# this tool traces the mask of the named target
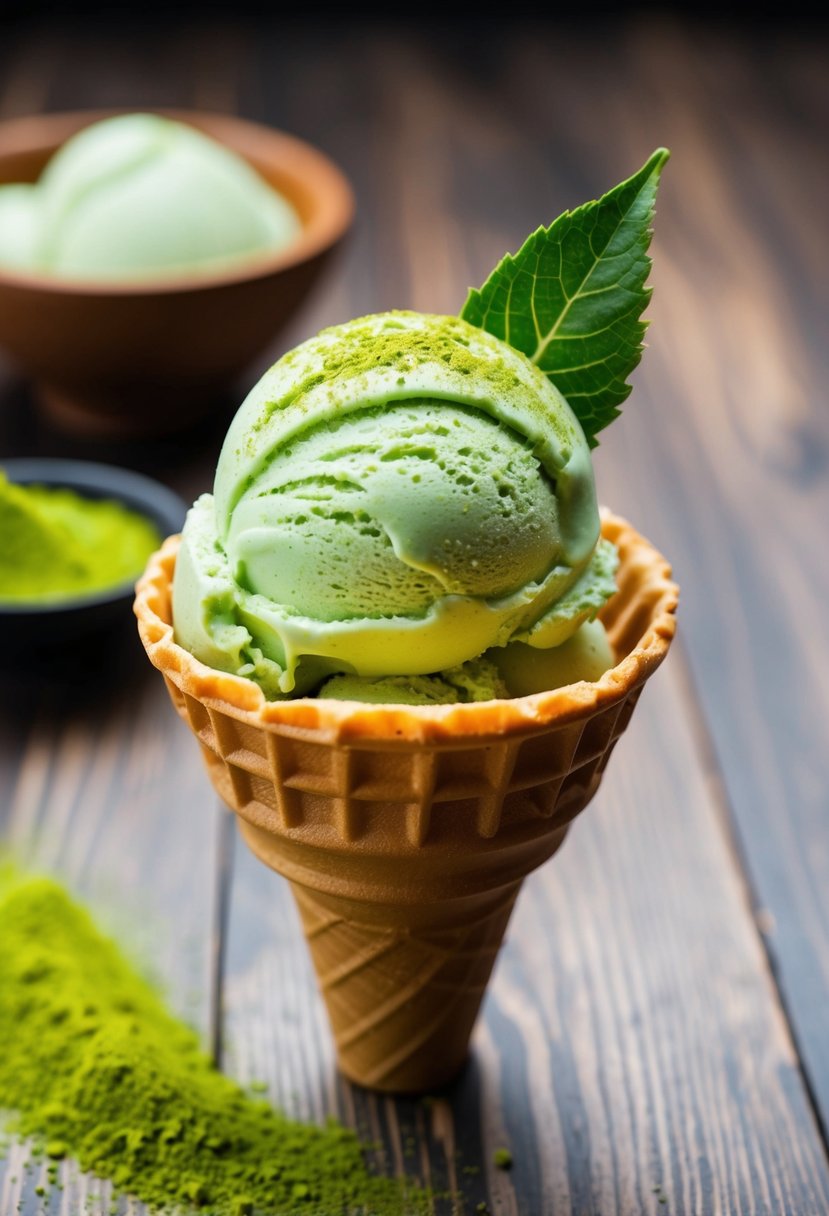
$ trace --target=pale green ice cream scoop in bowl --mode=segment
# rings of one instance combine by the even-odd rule
[[[330,1016],[343,1072],[363,1085],[394,1091],[426,1091],[447,1081],[462,1065],[475,1017],[522,879],[559,849],[574,818],[590,801],[647,680],[664,658],[674,634],[677,593],[667,562],[628,523],[598,509],[589,447],[628,394],[626,378],[640,357],[654,191],[666,154],[660,150],[630,181],[532,235],[515,257],[507,257],[456,318],[391,311],[328,329],[282,358],[249,394],[228,431],[212,491],[193,504],[183,532],[152,558],[137,590],[136,609],[143,644],[202,750],[210,778],[257,856],[291,881]]]
[[[206,274],[288,246],[301,233],[301,221],[292,203],[269,185],[244,159],[193,127],[157,114],[124,114],[89,125],[72,137],[51,159],[36,184],[0,186],[0,264],[73,280],[138,282],[195,272]]]
[[[45,115],[0,123],[0,345],[36,383],[37,398],[63,427],[103,435],[170,433],[223,406],[234,383],[300,305],[350,224],[354,202],[346,178],[322,152],[291,136],[240,119],[201,112],[170,112],[141,114],[88,113]]]

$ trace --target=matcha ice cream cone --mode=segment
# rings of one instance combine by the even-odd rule
[[[632,179],[532,236],[469,296],[461,318],[405,312],[380,313],[330,328],[283,356],[253,388],[228,428],[212,491],[196,500],[182,532],[152,560],[136,598],[140,631],[151,661],[162,671],[177,709],[200,742],[212,780],[257,856],[292,883],[345,1072],[353,1080],[382,1090],[419,1091],[441,1084],[457,1072],[522,880],[560,848],[573,819],[590,801],[645,682],[664,657],[673,634],[677,591],[665,560],[624,521],[598,511],[590,449],[629,392],[625,379],[640,357],[654,191],[667,154],[659,149]]]
[[[291,881],[329,1014],[343,1072],[358,1083],[388,1091],[423,1091],[448,1080],[463,1064],[473,1023],[523,878],[558,850],[573,819],[590,801],[645,682],[663,659],[674,633],[677,592],[666,561],[624,521],[604,513],[601,534],[619,550],[618,591],[601,613],[617,663],[599,679],[525,697],[466,704],[417,706],[369,705],[313,698],[268,701],[257,683],[204,665],[173,640],[172,581],[179,541],[173,537],[153,559],[139,585],[136,606],[141,636],[151,661],[163,673],[174,705],[199,740],[214,788],[239,818],[241,833],[258,857]]]

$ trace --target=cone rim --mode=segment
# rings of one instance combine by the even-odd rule
[[[305,734],[310,730],[332,742],[395,747],[412,743],[465,742],[530,734],[592,714],[626,698],[632,689],[644,683],[662,662],[675,634],[679,591],[668,560],[626,520],[602,508],[602,536],[618,545],[623,564],[633,569],[638,585],[648,584],[654,592],[649,621],[637,644],[597,681],[583,681],[527,696],[481,702],[415,706],[353,702],[306,697],[270,702],[254,681],[208,667],[175,642],[171,615],[171,589],[180,535],[169,536],[152,556],[136,586],[135,610],[141,640],[153,665],[181,691],[207,707],[264,730]]]

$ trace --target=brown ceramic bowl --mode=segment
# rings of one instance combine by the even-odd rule
[[[206,414],[237,377],[266,348],[309,291],[329,255],[351,225],[354,197],[345,176],[327,157],[307,143],[267,127],[223,115],[183,111],[157,111],[197,128],[240,154],[295,205],[303,224],[301,235],[285,249],[246,260],[241,268],[131,284],[95,283],[0,269],[0,345],[35,382],[41,397],[56,420],[73,429],[104,435],[152,434],[175,430]],[[0,124],[0,183],[35,181],[54,151],[78,130],[116,111],[92,111],[25,118]]]

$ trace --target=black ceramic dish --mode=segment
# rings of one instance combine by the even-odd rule
[[[135,632],[132,611],[135,579],[129,579],[105,590],[52,603],[0,604],[0,628],[2,639],[1,664],[19,669],[29,664],[34,668],[40,667],[44,659],[55,658],[77,640],[105,633],[112,642],[121,633]],[[0,460],[0,465],[10,481],[22,484],[39,484],[68,488],[88,498],[117,500],[154,523],[162,538],[181,530],[186,512],[186,506],[177,495],[161,484],[145,476],[113,466],[83,461],[41,458]],[[108,657],[102,653],[101,661],[104,666]]]

